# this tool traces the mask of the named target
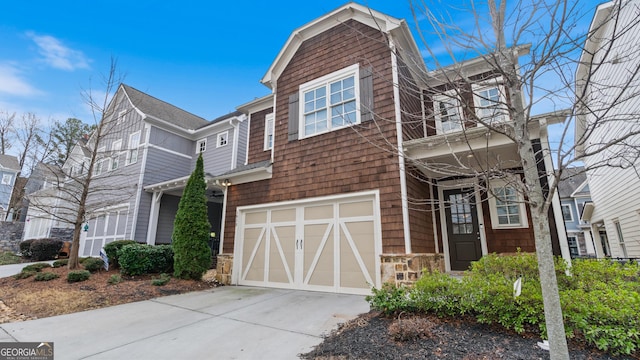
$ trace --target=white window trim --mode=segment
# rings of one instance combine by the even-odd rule
[[[275,128],[274,114],[272,113],[268,113],[270,114],[266,114],[264,125],[265,123],[264,142],[264,146],[263,150],[267,151],[272,149],[273,145],[274,136]],[[270,134],[272,138],[271,139],[271,146],[269,146],[269,136]],[[271,120],[271,127],[269,127],[269,123]],[[269,134],[269,130],[272,132]]]
[[[464,130],[464,122],[465,122],[460,98],[457,93],[453,90],[444,93],[440,95],[433,96],[433,106],[434,116],[436,128],[436,134],[440,134],[458,132]],[[458,105],[454,108],[457,110],[460,120],[460,129],[453,129],[446,131],[443,130],[441,121],[440,116],[439,104],[445,100],[455,99]]]
[[[487,121],[481,117],[481,106],[480,101],[483,99],[477,94],[480,92],[489,89],[494,88],[498,88],[499,96],[499,102],[498,106],[500,109],[500,111],[504,111],[504,115],[499,115],[503,118],[498,120],[498,122],[508,121],[508,111],[506,97],[506,91],[502,77],[496,77],[498,78],[491,79],[479,84],[472,84],[472,88],[474,104],[474,108],[476,116],[481,120]],[[477,121],[477,126],[484,126],[484,125]]]
[[[98,176],[105,172],[104,165],[104,156],[106,149],[106,147],[101,147],[97,149],[96,159],[94,170],[94,176]],[[108,168],[107,166],[107,170],[108,172]]]
[[[11,185],[12,177],[14,177],[10,174],[4,174],[2,175],[1,184],[4,185]],[[9,181],[5,182],[5,178],[7,178],[8,176],[8,180]]]
[[[119,124],[125,121],[125,117],[127,112],[127,110],[123,110],[118,113],[117,124]]]
[[[618,245],[622,253],[621,257],[625,258],[629,258],[628,253],[627,246],[624,240],[624,237],[622,231],[621,225],[619,219],[614,219],[613,221],[613,225],[616,232],[616,236],[618,241]]]
[[[225,131],[217,134],[216,148],[219,148],[228,145],[229,141],[228,131]],[[223,144],[221,144],[221,139],[224,135],[225,143]]]
[[[571,205],[565,204],[561,204],[561,210],[563,207],[567,207],[569,210],[570,220],[564,219],[564,211],[562,214],[563,218],[565,222],[573,222],[574,220],[573,212],[572,207]]]
[[[129,135],[128,148],[126,160],[126,164],[125,166],[131,165],[137,163],[139,156],[139,149],[141,138],[141,131],[137,131]],[[131,144],[132,140],[132,138],[137,135],[138,137],[138,142],[137,146],[133,147]],[[131,161],[132,156],[131,156],[135,149],[136,153],[136,157],[135,161]]]
[[[352,65],[308,82],[299,86],[299,114],[298,118],[299,122],[298,131],[298,138],[302,139],[315,136],[345,128],[361,123],[360,104],[360,89],[359,64],[357,63]],[[355,103],[356,111],[356,120],[353,124],[340,126],[335,128],[330,128],[331,120],[330,113],[329,96],[330,92],[327,92],[327,121],[328,125],[327,130],[309,135],[305,134],[304,111],[304,93],[308,91],[322,86],[323,84],[328,87],[329,83],[354,75],[354,92],[356,104]]]
[[[122,147],[122,139],[117,139],[119,140],[114,141],[111,146],[111,159],[109,169],[109,171],[113,171],[118,169],[119,168],[120,158],[119,160],[120,155],[120,151]]]
[[[195,153],[197,154],[205,152],[207,147],[207,138],[204,138],[197,141],[196,146]],[[201,146],[204,145],[204,149],[202,150],[201,151]]]
[[[516,185],[514,187],[514,181],[519,181],[516,177],[511,177],[507,180],[499,179],[494,179],[489,182],[489,188],[492,189],[488,193],[488,198],[491,222],[492,229],[503,229],[524,228],[528,228],[528,216],[525,202],[523,196]],[[498,218],[496,200],[492,190],[493,189],[497,187],[503,187],[506,186],[511,186],[516,189],[517,199],[519,210],[520,224],[500,224]]]

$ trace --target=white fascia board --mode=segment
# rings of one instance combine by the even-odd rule
[[[294,30],[289,37],[287,41],[261,80],[264,85],[272,89],[275,82],[298,49],[302,42],[338,25],[348,20],[352,19],[374,28],[379,29],[387,34],[401,25],[402,21],[371,9],[365,6],[354,3],[347,3],[339,8],[321,17]]]
[[[236,109],[241,112],[248,115],[249,114],[264,110],[265,110],[271,107],[275,107],[274,100],[274,94],[272,93],[265,96],[253,100],[244,104],[237,106]]]
[[[228,179],[231,183],[231,185],[235,185],[252,182],[269,179],[273,178],[272,177],[272,165],[265,167],[260,167],[239,172],[231,174],[217,176],[210,178],[210,182],[221,182]]]
[[[168,122],[162,119],[147,114],[143,114],[143,120],[162,129],[184,137],[190,140],[195,141],[210,133],[218,132],[226,128],[231,129],[233,121],[241,122],[246,120],[246,116],[244,114],[240,116],[234,116],[217,122],[195,130],[193,129],[186,129],[177,125]]]

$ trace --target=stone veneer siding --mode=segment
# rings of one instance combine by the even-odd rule
[[[0,222],[0,250],[2,251],[19,252],[19,244],[22,239],[24,228],[24,222]]]

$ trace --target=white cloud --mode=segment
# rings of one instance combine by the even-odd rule
[[[66,46],[59,40],[54,37],[47,35],[38,35],[32,32],[28,32],[27,35],[29,37],[35,42],[39,49],[40,54],[44,57],[45,62],[54,68],[70,71],[78,69],[89,69],[90,60],[81,51],[72,49]]]
[[[21,71],[16,67],[10,63],[0,63],[0,93],[4,93],[12,95],[23,96],[29,96],[38,94],[41,92],[29,84],[26,80],[21,77]]]

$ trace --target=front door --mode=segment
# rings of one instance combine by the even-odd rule
[[[447,229],[451,270],[467,270],[472,262],[480,259],[482,254],[476,208],[473,189],[456,189],[452,190],[444,191],[446,223]]]

